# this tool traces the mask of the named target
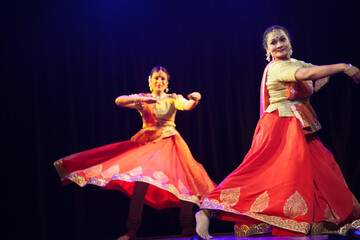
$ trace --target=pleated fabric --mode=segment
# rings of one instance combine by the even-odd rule
[[[255,131],[251,147],[240,166],[222,181],[217,188],[207,196],[201,206],[201,209],[220,210],[216,218],[235,222],[235,236],[246,236],[271,232],[275,235],[296,235],[317,234],[333,232],[344,232],[353,227],[360,229],[360,206],[357,200],[348,188],[340,169],[330,151],[326,149],[316,135],[304,135],[301,125],[296,117],[279,117],[277,110],[271,113],[266,112],[261,116]]]
[[[60,159],[54,163],[63,184],[74,182],[82,187],[91,184],[98,186],[105,189],[119,190],[131,197],[135,182],[145,182],[150,184],[145,199],[145,203],[157,209],[180,206],[180,200],[191,202],[195,204],[200,205],[206,195],[216,187],[201,164],[194,159],[187,145],[178,132],[175,135],[142,145],[132,141],[127,141],[110,144],[71,155]]]

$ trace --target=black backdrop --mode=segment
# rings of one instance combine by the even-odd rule
[[[262,72],[266,64],[265,53],[262,47],[262,32],[270,25],[278,24],[286,26],[291,33],[294,57],[315,64],[347,62],[360,66],[360,22],[356,0],[282,1],[251,1],[229,0],[218,1],[180,0],[149,1],[141,0],[92,0],[34,1],[3,0],[0,5],[1,21],[1,125],[2,129],[1,160],[1,213],[4,229],[0,235],[10,239],[112,239],[124,233],[129,198],[119,192],[102,190],[93,186],[82,188],[74,185],[62,186],[53,165],[54,161],[69,154],[111,143],[129,139],[142,125],[137,111],[117,107],[113,100],[119,95],[148,91],[147,77],[152,66],[161,65],[171,71],[170,91],[186,95],[194,91],[202,92],[203,97],[197,108],[190,112],[178,112],[177,127],[198,161],[202,163],[213,180],[218,183],[240,164],[249,147],[259,115],[259,89]],[[320,137],[336,158],[352,191],[359,199],[360,151],[359,142],[360,126],[360,87],[343,73],[332,77],[330,83],[313,96],[312,103],[324,127],[319,133]],[[178,209],[154,210],[145,206],[143,226],[139,232],[139,236],[177,235],[180,231],[177,218]],[[213,232],[232,232],[232,223],[213,221],[211,228]]]

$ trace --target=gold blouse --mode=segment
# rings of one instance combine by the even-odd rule
[[[305,81],[297,81],[295,77],[296,71],[300,68],[307,68],[315,66],[292,58],[290,61],[274,61],[269,67],[267,74],[266,85],[269,95],[269,102],[270,104],[265,111],[270,113],[276,110],[278,110],[280,117],[296,117],[300,122],[306,134],[307,133],[312,133],[318,131],[321,127],[316,114],[312,108],[309,100],[314,91],[317,90],[328,81],[328,77],[320,80],[321,86],[319,85],[314,87],[313,81],[309,80]]]
[[[166,94],[164,98],[159,98],[159,103],[151,104],[147,104],[143,102],[136,102],[133,107],[138,110],[138,111],[142,117],[143,125],[142,129],[136,134],[130,139],[140,144],[144,144],[149,142],[156,141],[162,138],[169,137],[179,133],[175,130],[175,118],[177,110],[183,111],[186,100],[182,95],[178,94]],[[132,95],[138,97],[151,97],[151,94],[140,93]]]

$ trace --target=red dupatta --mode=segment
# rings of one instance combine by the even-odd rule
[[[270,66],[275,60],[274,60],[267,64],[267,65],[264,71],[261,84],[260,91],[260,117],[261,117],[265,110],[266,110],[270,103],[269,98],[269,93],[266,87],[266,79],[268,70]]]

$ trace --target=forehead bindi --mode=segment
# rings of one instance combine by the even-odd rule
[[[275,30],[271,32],[268,35],[268,42],[275,40],[278,40],[283,37],[287,38],[286,34],[281,30]]]

